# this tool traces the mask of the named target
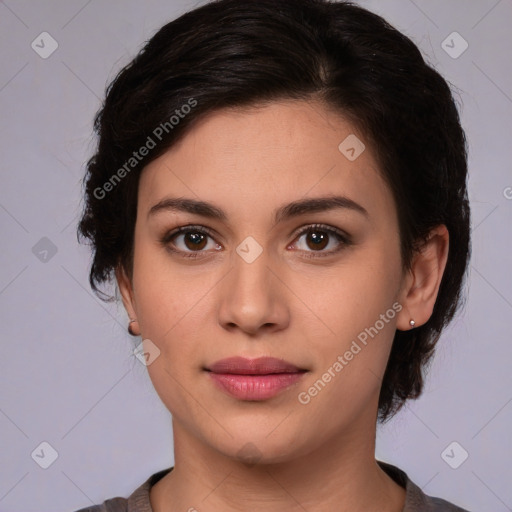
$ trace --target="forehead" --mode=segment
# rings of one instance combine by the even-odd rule
[[[286,100],[253,107],[221,110],[210,113],[198,122],[181,141],[145,168],[140,179],[139,203],[148,207],[162,199],[166,194],[227,202],[234,208],[245,205],[245,213],[265,205],[295,200],[300,197],[341,193],[371,208],[393,208],[390,192],[379,171],[372,151],[361,133],[348,121],[319,103],[293,100]]]

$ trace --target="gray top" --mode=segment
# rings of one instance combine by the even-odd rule
[[[467,510],[456,506],[442,499],[428,496],[416,485],[409,479],[406,473],[397,467],[387,463],[376,461],[379,465],[392,479],[406,490],[406,495],[405,504],[402,512],[468,512]],[[127,498],[116,497],[105,501],[103,504],[86,507],[75,512],[153,512],[150,502],[149,496],[150,488],[173,469],[172,467],[160,471],[152,475]]]

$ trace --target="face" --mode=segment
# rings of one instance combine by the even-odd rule
[[[392,195],[379,173],[374,153],[367,143],[363,151],[357,140],[366,142],[354,126],[316,102],[282,101],[259,108],[219,111],[203,119],[180,143],[151,163],[142,172],[139,188],[132,281],[121,284],[125,305],[131,317],[137,319],[146,348],[159,355],[146,367],[157,393],[172,414],[175,427],[225,456],[238,457],[252,450],[262,461],[280,462],[312,451],[327,439],[353,439],[360,433],[374,431],[379,391],[401,309],[403,282],[397,215]],[[285,375],[282,367],[274,376],[230,376],[210,371],[219,360],[237,356],[249,359],[272,356],[302,370]]]

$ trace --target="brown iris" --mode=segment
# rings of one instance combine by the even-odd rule
[[[207,235],[202,233],[196,232],[190,232],[184,234],[184,241],[187,248],[194,251],[196,250],[200,250],[204,248],[207,242]],[[189,243],[187,243],[190,242],[190,246]]]
[[[314,249],[324,249],[327,244],[329,240],[329,235],[324,232],[320,231],[308,231],[306,237],[307,242],[309,248]],[[309,241],[312,241],[313,245],[311,246],[309,245]]]

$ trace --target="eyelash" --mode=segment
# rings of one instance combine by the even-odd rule
[[[319,231],[336,236],[341,244],[337,249],[329,251],[304,251],[304,258],[318,258],[330,256],[341,251],[343,247],[352,245],[351,239],[342,230],[322,224],[313,224],[302,228],[294,233],[294,240],[312,232]],[[196,251],[186,252],[179,250],[173,248],[169,245],[173,238],[181,234],[197,233],[207,235],[214,240],[214,235],[212,231],[203,226],[195,225],[186,225],[173,230],[167,233],[160,239],[160,243],[167,249],[173,253],[178,253],[181,257],[195,259],[203,256],[204,251]]]

